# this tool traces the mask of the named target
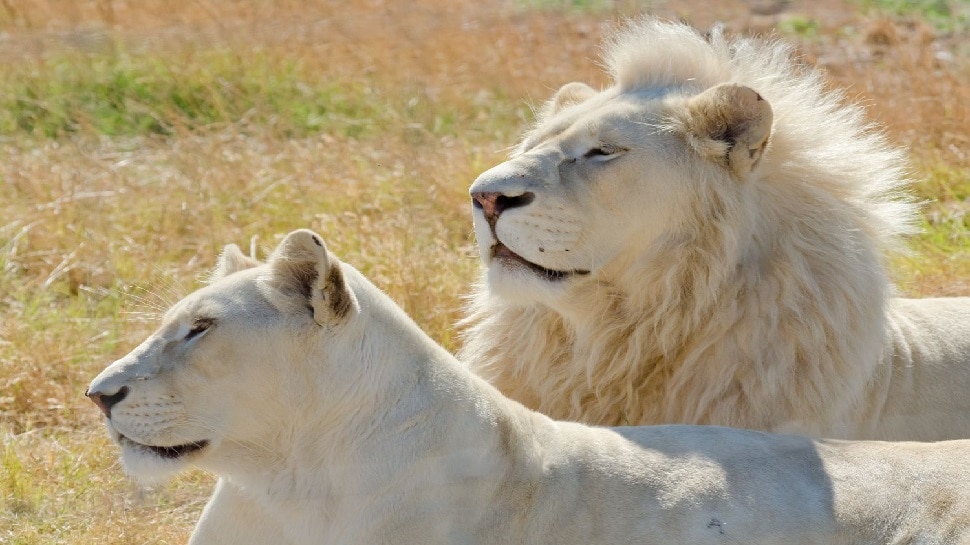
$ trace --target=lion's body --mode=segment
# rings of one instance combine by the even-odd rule
[[[853,544],[921,543],[927,545],[960,545],[970,539],[970,440],[932,444],[825,441],[717,427],[669,426],[607,429],[551,420],[508,399],[437,346],[395,304],[355,270],[330,256],[317,234],[300,230],[288,236],[266,264],[251,264],[230,247],[221,262],[222,277],[173,306],[154,335],[94,379],[87,394],[104,410],[111,435],[121,445],[126,467],[138,476],[154,477],[197,465],[222,477],[193,537],[192,544],[217,545],[534,545],[580,545],[638,543]]]
[[[686,26],[644,20],[625,29],[611,43],[606,54],[615,85],[599,92],[571,83],[551,100],[511,159],[481,176],[471,188],[476,200],[476,233],[488,269],[470,307],[460,358],[511,397],[553,417],[603,425],[679,423],[724,425],[848,438],[927,439],[970,437],[970,298],[920,301],[894,298],[885,258],[911,229],[914,206],[899,193],[906,183],[901,153],[889,147],[879,132],[864,123],[862,111],[824,89],[819,73],[793,65],[786,45],[747,39],[704,38]]]

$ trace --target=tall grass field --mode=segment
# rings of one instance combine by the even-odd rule
[[[597,63],[600,39],[622,17],[645,13],[689,21],[701,29],[721,20],[731,33],[774,34],[797,43],[805,61],[824,69],[833,87],[845,88],[910,156],[914,193],[923,201],[922,234],[911,239],[911,252],[894,259],[900,292],[916,296],[970,294],[970,11],[967,0],[902,2],[886,0],[755,1],[463,0],[258,0],[0,0],[0,545],[184,544],[213,484],[213,477],[198,472],[149,488],[125,477],[95,406],[82,396],[86,385],[102,368],[140,342],[171,303],[202,284],[223,245],[233,242],[261,258],[287,231],[308,226],[323,234],[331,249],[382,287],[439,342],[455,350],[463,297],[479,276],[467,188],[479,173],[502,160],[543,100],[567,81],[607,84]]]

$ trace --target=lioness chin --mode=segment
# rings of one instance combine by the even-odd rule
[[[970,440],[932,444],[828,441],[717,427],[678,426],[599,428],[552,420],[506,398],[433,342],[382,292],[327,251],[319,236],[305,229],[288,235],[265,264],[243,257],[236,246],[227,246],[212,283],[183,299],[167,312],[158,330],[126,356],[106,368],[90,385],[87,395],[103,410],[110,435],[119,443],[126,468],[136,476],[155,479],[194,466],[215,472],[222,480],[196,531],[194,543],[273,543],[341,545],[711,543],[780,544],[958,544],[970,541]]]

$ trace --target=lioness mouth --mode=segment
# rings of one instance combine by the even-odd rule
[[[559,281],[574,275],[585,275],[590,273],[586,270],[579,270],[563,271],[548,269],[527,260],[512,251],[506,246],[500,242],[492,246],[491,251],[491,259],[502,258],[509,259],[524,265],[541,276],[551,281]]]
[[[208,445],[208,441],[204,440],[175,446],[156,446],[148,445],[136,442],[123,435],[119,437],[119,442],[148,451],[162,458],[171,459],[178,458],[183,456],[203,449]]]

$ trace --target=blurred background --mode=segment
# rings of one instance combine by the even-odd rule
[[[851,101],[866,104],[871,119],[883,125],[894,143],[909,150],[915,193],[924,201],[923,234],[912,239],[912,253],[895,258],[900,291],[913,296],[970,294],[970,0],[657,0],[340,0],[0,0],[0,544],[184,544],[212,485],[211,477],[197,473],[148,489],[126,479],[94,407],[81,394],[94,374],[139,342],[171,303],[200,285],[223,245],[234,242],[261,258],[289,230],[308,226],[320,232],[336,254],[361,269],[405,308],[435,339],[455,350],[462,298],[479,274],[466,189],[478,173],[501,161],[533,118],[533,109],[567,81],[608,84],[598,65],[600,38],[620,20],[645,13],[686,21],[703,30],[720,20],[731,33],[770,35],[794,42],[806,63],[819,67]]]

